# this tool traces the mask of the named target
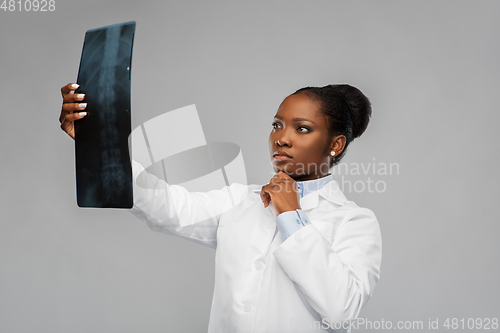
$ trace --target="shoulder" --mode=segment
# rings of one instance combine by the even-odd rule
[[[345,221],[349,221],[359,219],[366,219],[373,222],[373,223],[378,224],[378,222],[374,212],[369,208],[360,206],[353,201],[347,201],[345,204],[346,215],[344,219]]]
[[[346,223],[349,221],[361,220],[370,221],[373,225],[378,225],[377,219],[373,211],[368,208],[359,206],[358,204],[353,201],[349,200],[341,190],[336,180],[333,180],[324,186],[320,191],[320,197],[324,198],[323,203],[330,206],[337,216],[341,216],[342,224]]]

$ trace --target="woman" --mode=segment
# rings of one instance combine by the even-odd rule
[[[148,224],[153,230],[167,232],[216,249],[215,285],[208,332],[345,332],[349,330],[349,322],[355,319],[371,295],[378,280],[381,258],[381,238],[378,223],[372,211],[348,201],[328,172],[345,154],[348,145],[366,129],[371,113],[370,101],[357,89],[348,85],[331,85],[323,87],[309,87],[300,89],[283,100],[274,118],[273,127],[269,137],[269,147],[275,175],[265,186],[233,184],[218,191],[189,193],[182,186],[170,185],[147,173],[139,163],[132,161],[134,182],[134,206],[131,213]],[[78,87],[70,83],[62,88],[63,104],[60,119],[62,129],[74,138],[73,122],[84,117],[84,95],[70,93]]]

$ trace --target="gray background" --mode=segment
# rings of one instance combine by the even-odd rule
[[[399,174],[354,176],[350,179],[384,181],[387,187],[384,193],[345,191],[348,198],[375,211],[383,233],[383,257],[381,279],[361,317],[374,321],[436,320],[500,317],[498,304],[500,272],[499,220],[497,215],[500,156],[496,130],[499,119],[500,57],[499,1],[168,1],[57,1],[54,13],[0,12],[0,143],[1,147],[0,236],[0,332],[206,332],[214,275],[214,250],[154,232],[124,210],[79,209],[75,203],[74,142],[59,129],[60,87],[76,78],[84,34],[87,29],[132,20],[137,22],[132,74],[133,127],[167,111],[196,103],[207,140],[233,142],[241,147],[250,183],[265,184],[271,176],[267,141],[273,115],[282,99],[301,86],[347,82],[361,89],[372,100],[374,115],[366,133],[351,145],[344,163],[399,163]]]

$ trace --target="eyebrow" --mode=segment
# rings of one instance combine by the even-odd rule
[[[313,121],[305,118],[295,117],[297,118],[293,118],[292,121],[306,121],[310,122],[314,124],[317,124]],[[284,120],[279,115],[275,115],[274,118],[276,118],[280,120]]]

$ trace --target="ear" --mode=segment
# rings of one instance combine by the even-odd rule
[[[346,143],[346,137],[343,135],[337,135],[332,138],[330,149],[330,154],[333,150],[335,153],[334,157],[335,156],[337,156],[341,154],[345,147]]]

